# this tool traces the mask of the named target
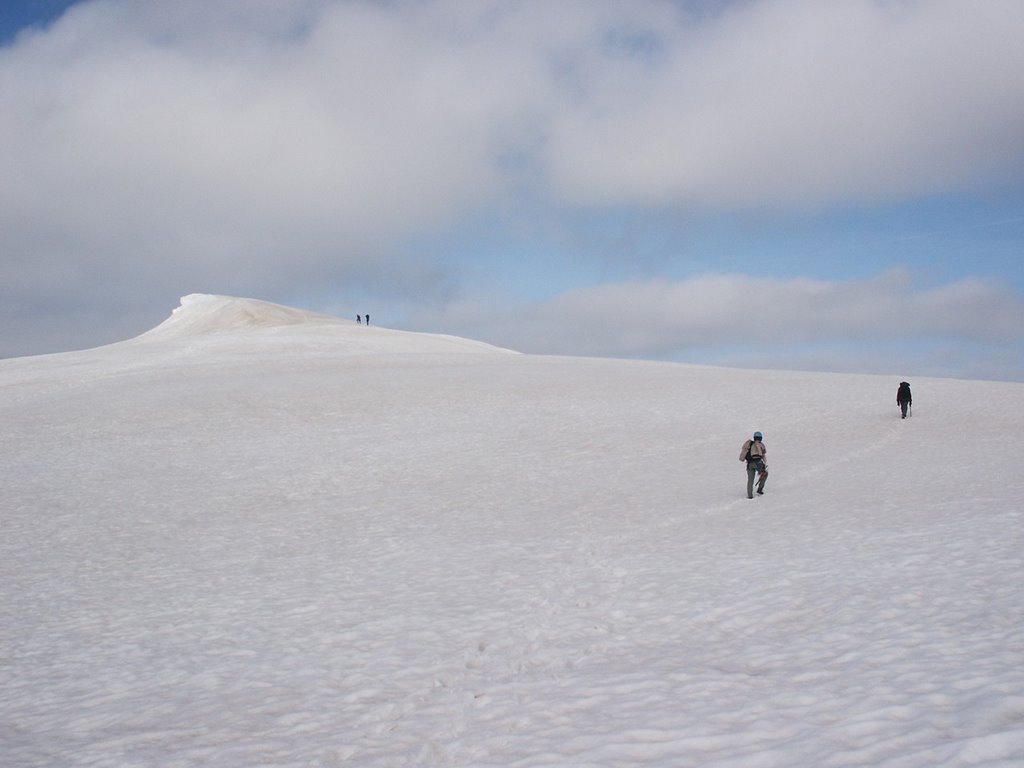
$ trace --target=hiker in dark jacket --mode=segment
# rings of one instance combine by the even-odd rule
[[[746,466],[748,479],[747,488],[747,499],[753,499],[755,475],[758,479],[757,495],[763,495],[768,474],[766,460],[766,448],[762,440],[762,435],[759,431],[754,433],[753,438],[745,442],[741,449],[739,460],[747,462]]]
[[[908,410],[912,405],[912,396],[909,383],[902,381],[899,386],[896,397],[896,400],[901,410],[902,418],[905,419],[908,414]]]

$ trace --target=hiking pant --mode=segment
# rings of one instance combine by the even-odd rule
[[[899,403],[901,410],[902,414],[902,418],[906,418],[908,410],[908,406],[911,404],[907,401],[900,401]]]
[[[748,480],[747,485],[747,494],[748,498],[753,498],[754,486],[755,479],[758,474],[757,466],[755,462],[747,462],[747,469]],[[760,480],[758,484],[758,491],[762,493],[767,479],[767,471],[765,471],[764,475]]]

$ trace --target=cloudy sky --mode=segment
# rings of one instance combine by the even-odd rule
[[[463,335],[528,352],[632,357],[747,366],[1024,380],[1024,3],[1014,0],[334,0],[3,0],[0,19],[0,357],[91,347],[137,335],[165,319],[183,295],[196,292],[245,296],[351,317],[368,312],[382,326]]]

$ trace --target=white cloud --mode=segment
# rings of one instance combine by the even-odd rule
[[[662,47],[648,67],[610,54],[597,56],[580,103],[558,112],[549,153],[554,178],[565,197],[585,203],[670,203],[783,210],[791,206],[815,208],[837,203],[889,200],[1017,181],[1024,170],[1024,151],[1018,138],[1024,131],[1024,50],[1016,39],[1024,24],[1024,5],[1011,1],[971,4],[949,0],[923,3],[844,0],[829,3],[781,0],[740,4],[703,24],[650,28]]]
[[[202,291],[285,299],[338,286],[372,286],[412,300],[445,295],[459,267],[402,248],[412,238],[455,229],[472,213],[531,195],[531,209],[599,205],[785,209],[904,198],[959,189],[988,189],[1024,173],[1024,51],[1014,33],[1024,27],[1024,5],[1012,0],[981,3],[778,0],[713,4],[709,13],[686,13],[687,3],[514,0],[400,2],[169,0],[90,0],[75,6],[52,29],[23,35],[0,53],[0,299],[23,306],[68,295],[94,307],[155,304],[163,312],[179,294]]]
[[[507,157],[529,160],[568,200],[770,206],[895,197],[996,181],[1023,170],[1024,52],[1012,31],[1024,28],[1024,7],[1016,2],[881,3],[865,0],[822,3],[793,0],[742,3],[702,21],[691,20],[669,3],[501,2],[362,3],[358,2],[248,3],[99,0],[77,7],[50,32],[21,40],[1,60],[3,149],[13,159],[19,198],[25,207],[72,200],[85,221],[118,211],[120,220],[149,232],[168,219],[199,233],[249,228],[279,239],[305,232],[373,238],[438,227],[504,189]]]
[[[893,270],[869,280],[837,281],[756,278],[738,275],[707,275],[678,282],[659,279],[604,285],[572,291],[539,304],[498,310],[484,305],[465,305],[416,319],[417,325],[446,328],[450,333],[473,333],[480,338],[526,352],[604,356],[636,356],[676,359],[699,353],[715,355],[718,348],[754,346],[760,354],[785,355],[796,361],[795,350],[816,345],[874,345],[880,349],[893,342],[932,344],[939,340],[962,344],[986,343],[1024,345],[1024,298],[993,281],[967,279],[936,287],[917,288],[905,270]],[[754,359],[746,351],[742,359]]]

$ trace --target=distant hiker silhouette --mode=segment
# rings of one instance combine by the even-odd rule
[[[365,316],[367,327],[370,323],[370,316],[371,315],[367,314]]]
[[[754,437],[743,444],[739,458],[740,461],[746,461],[746,466],[748,479],[747,486],[747,499],[753,499],[755,476],[758,480],[757,495],[763,495],[768,473],[766,458],[766,448],[762,441],[762,435],[759,431],[754,433]]]
[[[357,324],[361,324],[362,323],[362,319],[361,315],[357,315]]]
[[[897,404],[899,405],[903,419],[907,418],[908,412],[911,408],[912,404],[912,396],[909,383],[902,381],[899,386],[896,397]]]

